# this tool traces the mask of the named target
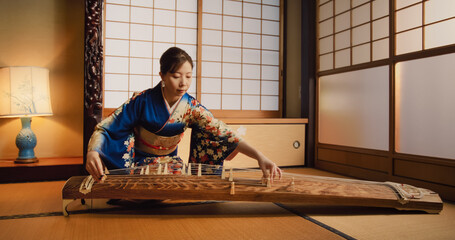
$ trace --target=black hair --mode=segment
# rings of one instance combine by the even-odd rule
[[[184,50],[177,47],[171,47],[163,53],[160,59],[160,71],[163,75],[169,72],[171,73],[175,73],[184,63],[188,61],[190,63],[192,68],[193,68],[193,63],[192,59],[187,52],[184,51]]]

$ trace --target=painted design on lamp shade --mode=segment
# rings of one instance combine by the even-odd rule
[[[0,116],[5,117],[37,116],[52,115],[52,111],[50,98],[49,79],[49,70],[44,68],[36,67],[24,67],[8,67],[0,69]]]

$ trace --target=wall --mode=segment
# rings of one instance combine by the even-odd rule
[[[44,67],[50,69],[50,85],[52,106],[54,115],[49,117],[36,117],[32,119],[32,128],[37,137],[38,141],[34,154],[39,158],[54,157],[75,157],[82,156],[83,102],[83,89],[84,1],[39,0],[41,1],[29,0],[11,1],[1,0],[0,5],[0,30],[2,34],[0,38],[0,66],[23,66],[23,65]],[[16,159],[18,152],[15,142],[15,138],[21,127],[20,119],[15,119],[0,118],[0,159]]]

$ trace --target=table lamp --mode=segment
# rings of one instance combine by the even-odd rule
[[[0,68],[0,117],[4,118],[13,117],[21,117],[22,128],[16,138],[16,145],[19,149],[19,153],[15,163],[31,163],[39,161],[35,156],[34,149],[36,145],[37,141],[36,137],[31,128],[31,117],[36,116],[47,116],[52,115],[49,84],[49,70],[41,67],[19,66],[15,67],[6,67]]]

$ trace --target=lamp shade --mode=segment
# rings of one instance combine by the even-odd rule
[[[49,70],[45,68],[25,66],[18,67],[8,67],[0,68],[0,117],[27,117],[52,115],[49,84]]]

